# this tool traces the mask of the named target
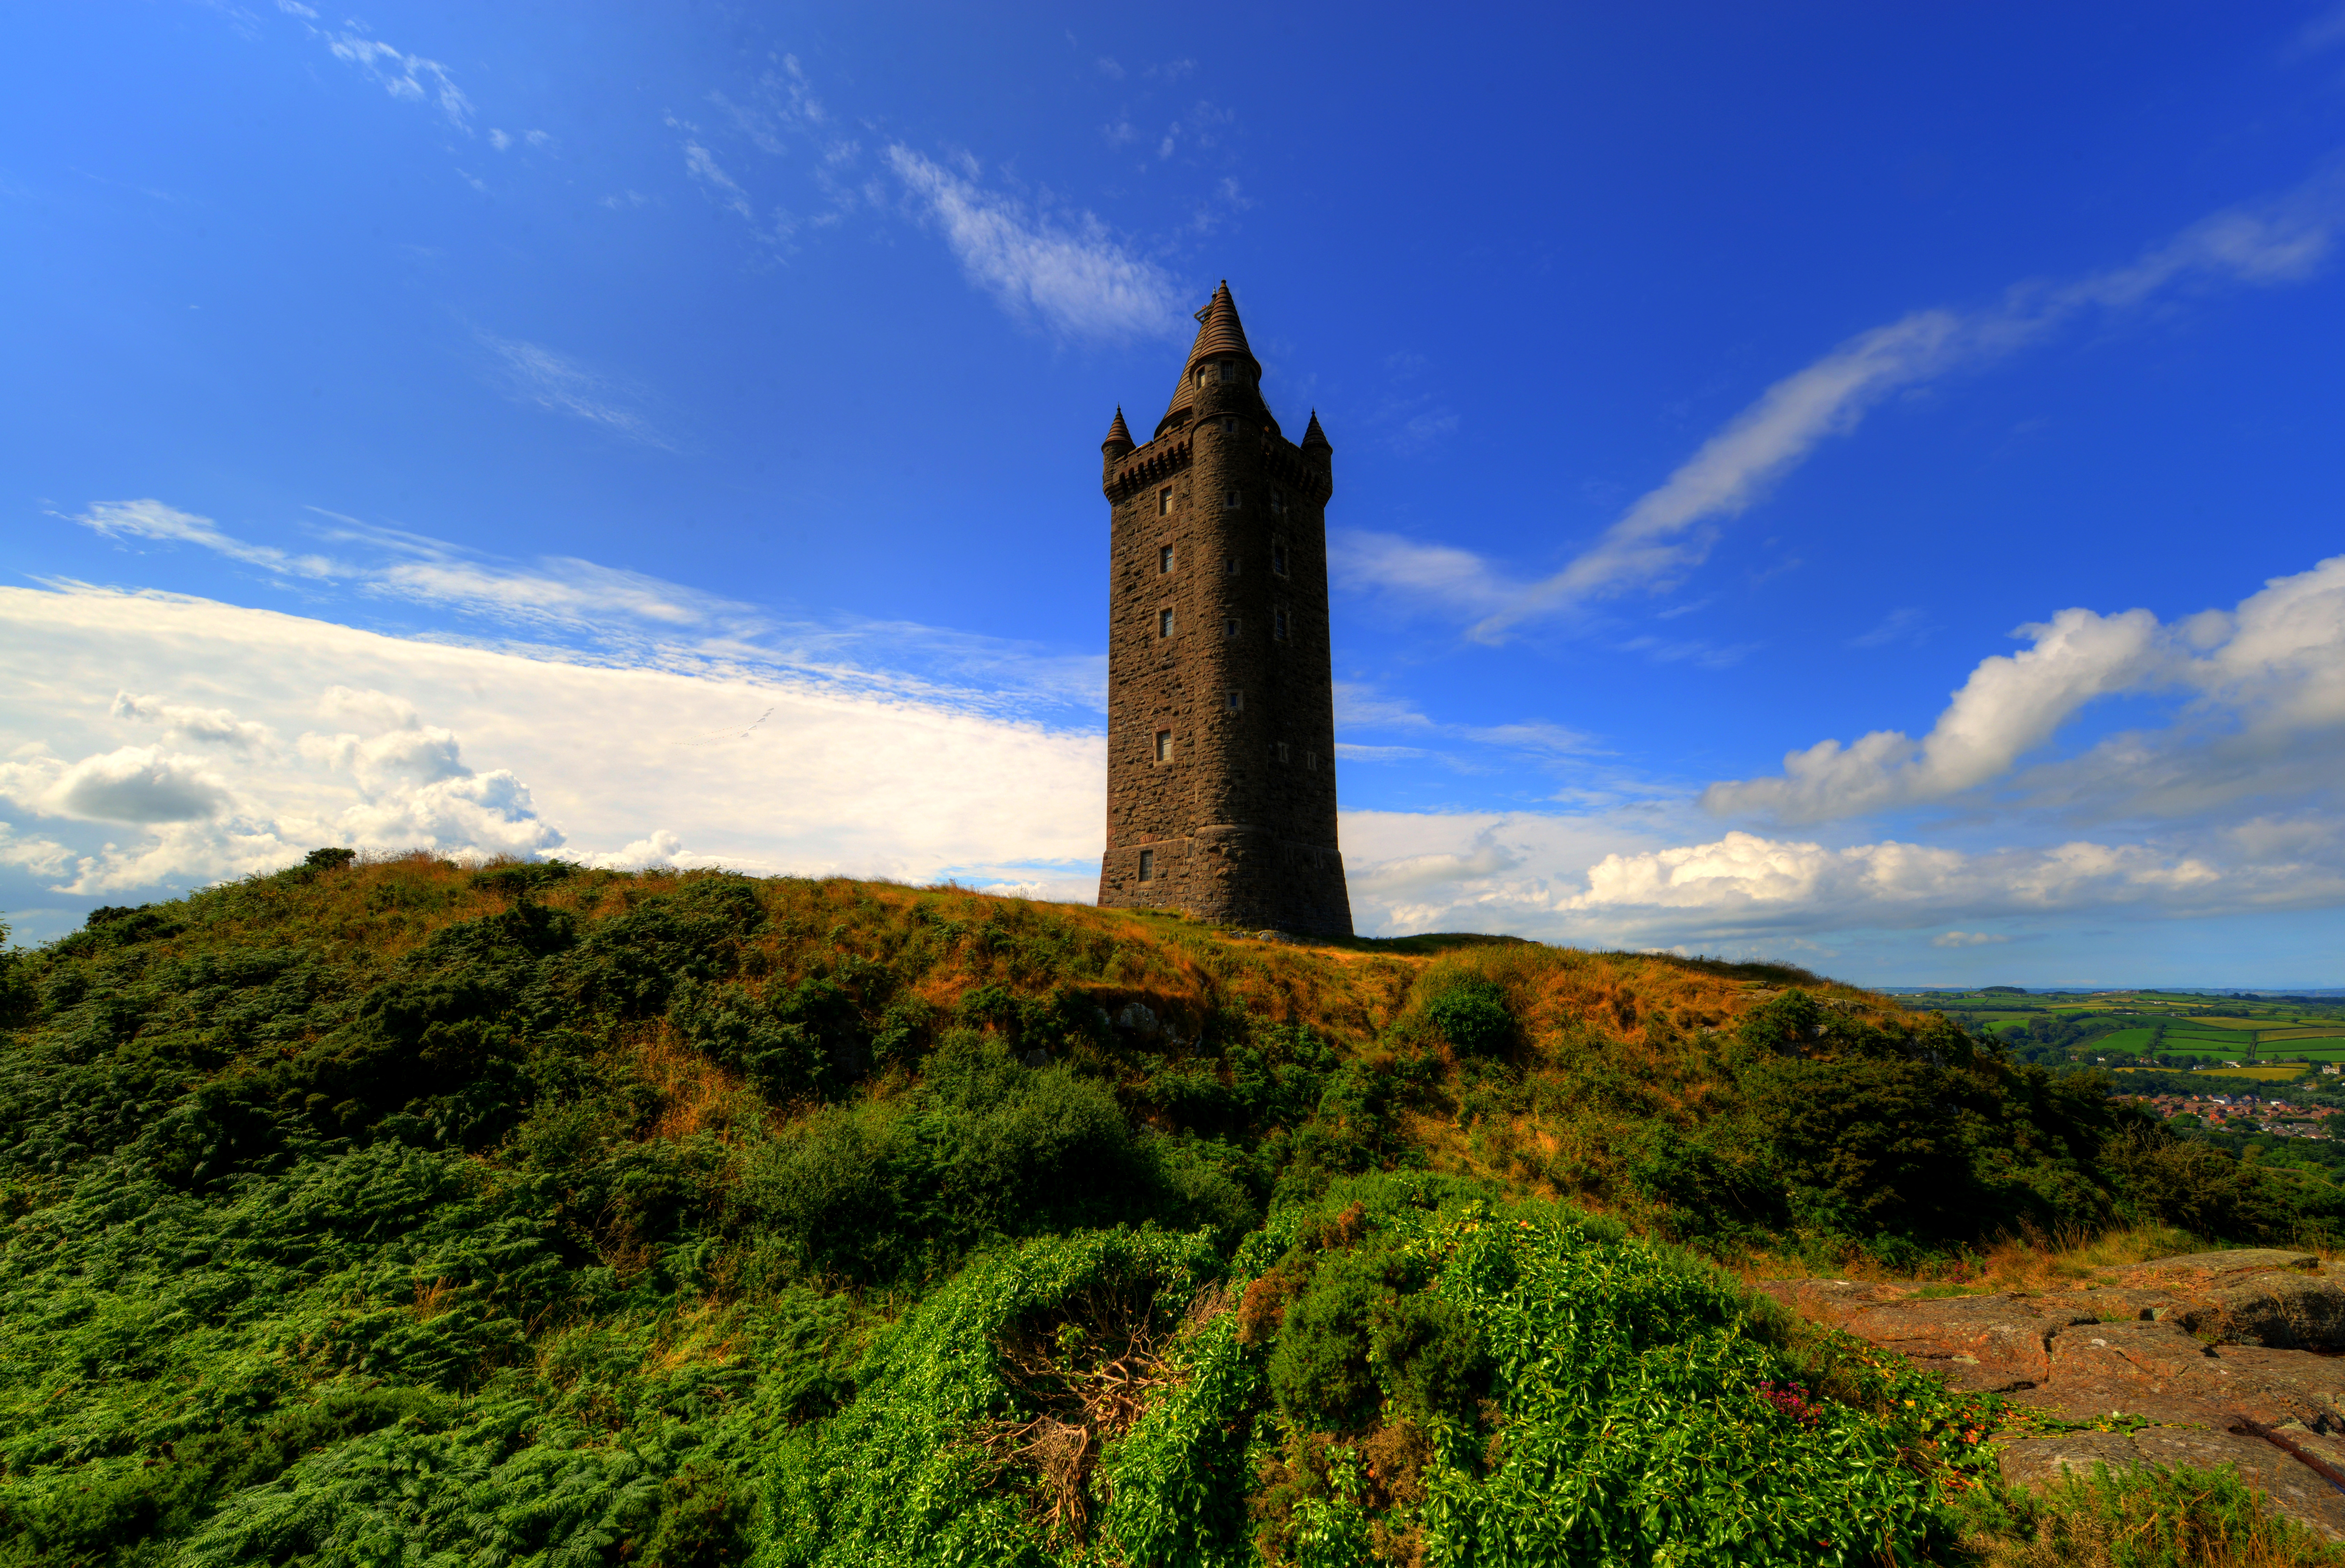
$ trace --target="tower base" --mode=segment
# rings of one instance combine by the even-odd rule
[[[1201,827],[1193,835],[1132,843],[1112,848],[1104,855],[1098,903],[1102,908],[1169,908],[1211,922],[1325,937],[1349,937],[1354,933],[1342,858],[1336,848],[1279,839],[1266,830],[1239,825]],[[1140,874],[1142,851],[1151,855],[1151,875],[1144,881]]]

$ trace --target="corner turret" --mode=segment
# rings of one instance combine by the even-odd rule
[[[1320,424],[1315,409],[1311,414],[1306,430],[1297,448],[1322,467],[1329,466],[1332,457],[1332,447]]]
[[[1134,450],[1136,444],[1125,422],[1121,407],[1117,407],[1110,431],[1101,444],[1104,463],[1111,465]]]

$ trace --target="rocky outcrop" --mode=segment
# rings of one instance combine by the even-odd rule
[[[2345,1273],[2306,1253],[2239,1249],[2103,1269],[2066,1288],[1963,1295],[1924,1294],[1934,1287],[1814,1279],[1764,1281],[1758,1288],[1810,1319],[1858,1335],[1970,1391],[2003,1393],[2015,1405],[2061,1422],[2089,1423],[2121,1415],[2127,1429],[2029,1436],[2015,1431],[2000,1451],[2004,1474],[2015,1484],[2042,1485],[2068,1471],[2146,1464],[2230,1465],[2266,1493],[2274,1510],[2345,1543]]]

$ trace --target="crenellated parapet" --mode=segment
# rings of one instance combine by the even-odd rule
[[[1111,502],[1120,504],[1148,488],[1161,484],[1191,467],[1193,456],[1193,440],[1185,436],[1161,437],[1132,452],[1127,457],[1111,465],[1103,482],[1103,492]]]

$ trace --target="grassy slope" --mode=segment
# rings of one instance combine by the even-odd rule
[[[369,1561],[395,1541],[464,1561],[939,1561],[956,1541],[976,1560],[1444,1560],[1519,1537],[1537,1561],[1710,1538],[1713,1556],[1809,1561],[1833,1533],[1942,1540],[1931,1486],[1967,1441],[1964,1410],[1855,1362],[1829,1366],[1664,1239],[1910,1262],[1996,1233],[2162,1220],[2209,1236],[2285,1239],[2330,1223],[2325,1199],[2159,1132],[2093,1090],[2011,1065],[1943,1022],[1797,972],[1441,937],[1305,948],[1246,942],[1165,918],[850,882],[458,868],[420,858],[264,878],[107,920],[12,967],[0,1090],[0,1197],[12,1222],[0,1300],[0,1552],[15,1562]],[[1568,1521],[1540,1503],[1558,1463],[1610,1479]],[[1708,1484],[1765,1454],[1785,1481],[1774,1493]]]

